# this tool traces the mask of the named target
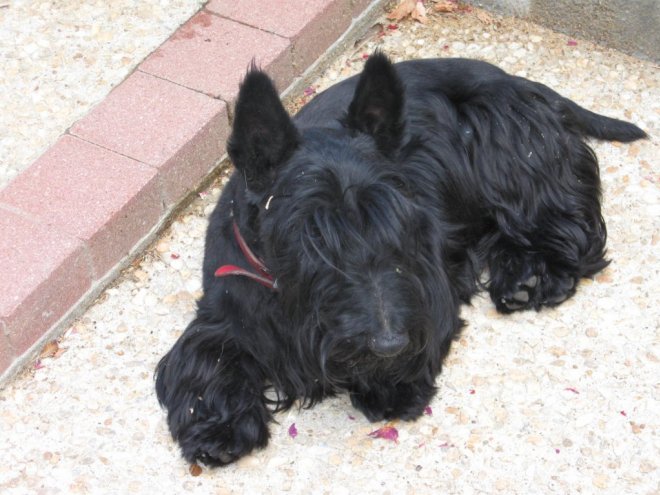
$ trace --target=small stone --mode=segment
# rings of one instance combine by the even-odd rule
[[[157,252],[162,254],[168,252],[170,249],[170,244],[166,241],[162,241],[157,244],[156,248]]]
[[[633,434],[637,434],[641,433],[644,428],[645,428],[645,424],[638,424],[633,421],[630,422],[630,423]]]
[[[259,466],[260,462],[257,456],[255,455],[250,455],[243,457],[237,462],[237,466],[240,468],[254,468]]]
[[[503,491],[508,489],[509,485],[508,481],[504,479],[497,479],[495,483],[495,488],[499,491]]]
[[[553,330],[553,334],[558,337],[562,338],[567,336],[571,333],[572,329],[566,326],[562,326]]]
[[[601,489],[607,488],[608,486],[609,479],[608,478],[605,474],[600,473],[595,476],[592,480],[593,485]]]
[[[536,434],[531,434],[526,437],[526,441],[531,444],[538,446],[539,445],[543,442],[543,438],[540,435]]]
[[[472,433],[468,439],[466,445],[469,450],[474,451],[476,446],[481,440],[481,436],[477,433]]]

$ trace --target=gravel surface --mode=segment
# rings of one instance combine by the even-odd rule
[[[189,19],[202,6],[203,0],[158,0],[145,2],[141,0],[54,0],[46,1],[15,0],[0,2],[0,109],[0,189],[41,155],[70,125],[83,116],[129,74],[142,59],[166,40],[178,26]]]
[[[660,176],[657,165],[660,124],[660,75],[656,66],[516,20],[470,14],[433,16],[427,25],[382,21],[357,47],[339,57],[312,86],[319,90],[360,69],[365,55],[378,46],[397,59],[436,56],[469,56],[494,62],[511,72],[544,82],[592,110],[634,121],[650,133],[652,139],[627,146],[609,142],[593,145],[601,161],[611,266],[592,280],[583,282],[576,296],[557,309],[500,316],[483,296],[463,312],[468,326],[448,357],[430,412],[415,423],[396,423],[398,443],[367,436],[383,424],[370,424],[353,409],[345,396],[326,401],[311,410],[295,410],[278,415],[269,447],[227,468],[192,474],[169,436],[153,390],[152,372],[159,357],[167,351],[192,317],[201,286],[200,275],[206,220],[226,178],[226,174],[187,208],[140,261],[135,263],[58,341],[46,348],[42,359],[0,392],[1,439],[0,490],[3,494],[44,493],[233,493],[550,494],[559,493],[654,494],[660,489],[658,423],[659,402],[660,242]],[[299,94],[292,108],[308,97]],[[296,436],[289,434],[295,422]]]

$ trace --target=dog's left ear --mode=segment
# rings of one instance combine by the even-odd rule
[[[235,109],[232,133],[227,143],[227,151],[236,168],[245,176],[248,188],[255,192],[263,192],[273,180],[278,167],[288,159],[298,145],[298,133],[291,119],[282,104],[274,84],[268,76],[253,65],[241,85]]]
[[[404,102],[403,95],[403,85],[393,65],[387,57],[379,51],[369,57],[360,76],[354,96],[349,108],[345,123],[349,128],[367,133],[374,137],[380,150],[386,154],[396,149],[400,145],[403,129],[402,115]]]

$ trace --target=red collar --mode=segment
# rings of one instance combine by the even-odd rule
[[[245,276],[254,280],[264,286],[277,291],[277,281],[271,276],[263,262],[251,251],[241,234],[235,221],[234,220],[232,225],[235,238],[246,260],[258,273],[254,273],[235,265],[223,265],[215,271],[215,277],[223,277],[233,275]]]

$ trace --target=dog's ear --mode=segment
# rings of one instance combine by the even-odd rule
[[[367,61],[358,82],[354,96],[349,108],[345,123],[349,128],[367,133],[373,136],[380,150],[385,153],[395,150],[400,144],[403,128],[402,116],[403,110],[403,85],[393,65],[387,57],[380,52],[375,52]]]
[[[227,151],[237,169],[244,175],[249,189],[256,192],[263,192],[273,180],[277,167],[287,160],[298,145],[298,133],[292,121],[281,102],[274,84],[266,74],[253,65],[241,85],[235,109],[232,133],[228,141]]]

